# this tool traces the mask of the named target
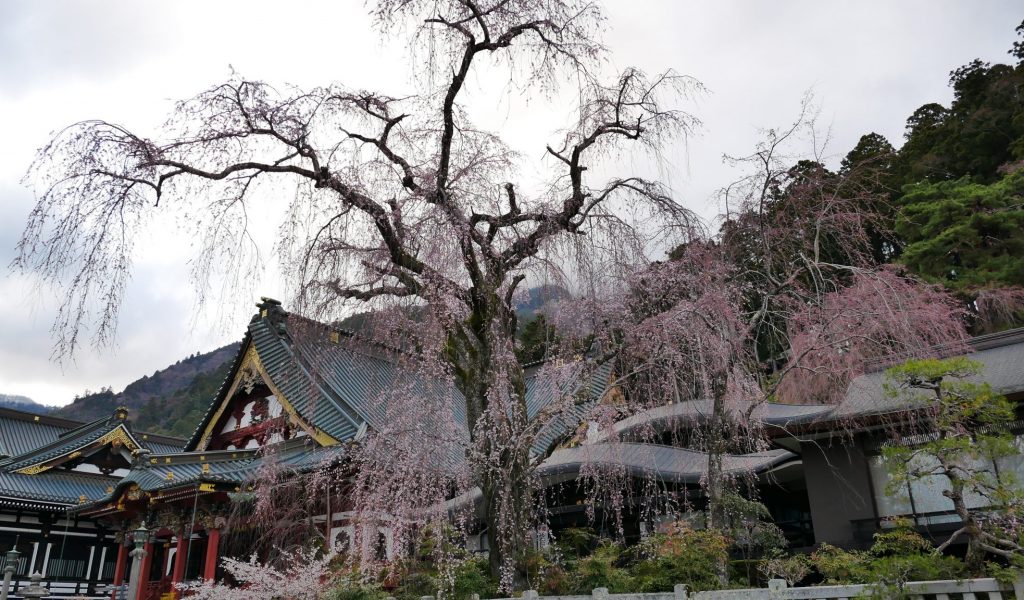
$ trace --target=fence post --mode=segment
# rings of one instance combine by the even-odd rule
[[[770,579],[768,582],[768,586],[769,594],[773,595],[786,589],[787,587],[787,582],[783,579]]]
[[[608,600],[608,588],[602,587],[593,589],[592,594],[593,600]]]
[[[481,600],[480,597],[481,596],[477,593],[472,593],[470,596],[470,600]]]
[[[1013,587],[1016,600],[1024,600],[1024,575],[1020,575],[1014,580]]]
[[[522,595],[522,600],[537,600],[538,596],[538,592],[535,590],[525,590]]]
[[[673,591],[674,596],[674,600],[688,600],[687,588],[686,584],[675,584]]]

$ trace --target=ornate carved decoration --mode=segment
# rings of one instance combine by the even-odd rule
[[[143,496],[143,492],[138,485],[133,485],[125,492],[125,496],[130,500],[140,500]]]
[[[227,526],[228,518],[228,508],[220,505],[213,505],[197,511],[196,521],[202,525],[205,529],[222,529]]]
[[[34,475],[47,470],[51,467],[45,463],[41,463],[39,464],[33,465],[20,469],[15,472],[29,475]]]
[[[186,524],[188,519],[179,511],[171,509],[164,509],[156,511],[154,522],[158,527],[165,527],[176,531]]]
[[[130,434],[123,427],[119,427],[104,435],[99,441],[100,445],[110,444],[116,448],[123,445],[130,450],[135,450],[139,449],[139,445],[135,443]]]
[[[34,475],[50,469],[68,460],[72,460],[83,455],[85,448],[98,448],[109,444],[115,448],[124,446],[131,450],[136,450],[140,447],[134,441],[131,436],[123,426],[119,426],[97,440],[87,445],[77,449],[67,454],[52,458],[39,463],[22,468],[14,471],[21,474]]]
[[[251,394],[255,387],[263,383],[262,379],[252,362],[239,372],[239,385],[247,394]]]
[[[209,420],[197,445],[197,450],[206,450],[214,434],[216,427],[234,399],[236,393],[241,389],[251,391],[259,383],[265,384],[277,398],[289,420],[294,423],[322,445],[327,446],[337,444],[336,440],[329,435],[310,425],[304,421],[281,391],[276,387],[263,366],[254,346],[250,346],[243,358],[237,374],[223,401]]]

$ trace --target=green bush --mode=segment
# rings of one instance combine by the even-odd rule
[[[966,573],[966,565],[958,558],[935,553],[931,544],[913,529],[908,522],[901,521],[891,530],[875,533],[873,546],[867,551],[847,551],[825,544],[811,555],[811,562],[828,583],[847,583],[880,584],[901,588],[907,581],[962,578]]]
[[[435,595],[440,588],[439,582],[437,578],[431,574],[426,572],[411,572],[402,578],[401,582],[392,594],[397,600],[419,600],[422,596]]]
[[[566,558],[573,559],[588,556],[599,546],[599,538],[592,528],[568,528],[558,533],[555,545]]]
[[[634,590],[640,592],[669,592],[678,583],[686,584],[691,591],[699,591],[719,588],[718,567],[728,561],[729,541],[721,532],[710,530],[694,530],[683,524],[674,524],[667,533],[654,535],[642,542],[641,548],[644,558],[633,565]]]
[[[450,595],[454,600],[468,600],[473,593],[479,594],[481,598],[492,598],[497,596],[498,583],[491,579],[489,565],[486,558],[474,557],[461,562],[453,571]]]
[[[867,552],[855,550],[850,552],[828,544],[823,544],[809,556],[813,566],[824,579],[825,583],[834,584],[863,583],[869,579],[871,557]]]
[[[620,563],[622,548],[617,544],[605,541],[601,543],[591,555],[577,560],[575,566],[575,571],[570,578],[570,588],[572,593],[579,594],[586,594],[599,587],[607,588],[611,593],[625,593],[633,590],[633,582],[628,570],[621,568]]]

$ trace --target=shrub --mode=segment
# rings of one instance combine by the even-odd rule
[[[685,583],[693,592],[719,588],[718,566],[728,561],[729,540],[720,532],[713,530],[694,530],[682,523],[676,523],[665,533],[651,536],[640,545],[645,559],[634,564],[635,590],[641,592],[669,592],[676,583]]]
[[[784,579],[789,586],[794,586],[808,576],[812,570],[811,560],[806,555],[800,554],[787,556],[779,552],[762,561],[757,569],[766,576]]]
[[[399,600],[419,600],[422,596],[435,595],[440,587],[438,579],[427,572],[411,572],[402,578],[400,585],[394,590],[392,595]]]
[[[383,600],[389,595],[378,585],[370,583],[344,582],[327,592],[324,596],[325,600]]]
[[[600,587],[606,588],[612,593],[622,593],[632,591],[633,587],[633,582],[629,572],[619,566],[622,548],[615,543],[604,540],[591,555],[576,561],[576,569],[571,578],[571,592],[579,594],[589,593],[594,589]]]
[[[462,562],[454,568],[452,575],[450,596],[455,600],[468,600],[473,593],[479,594],[481,598],[492,598],[497,596],[498,584],[490,577],[488,561],[484,558],[474,557]]]
[[[813,566],[822,576],[826,583],[834,584],[861,583],[869,579],[871,556],[865,551],[847,551],[828,544],[823,544],[810,555],[810,561]]]
[[[571,559],[583,557],[590,555],[598,546],[600,540],[592,528],[567,528],[559,533],[557,538],[555,544],[564,556]]]
[[[900,589],[908,580],[957,579],[966,574],[966,566],[960,559],[935,553],[931,544],[913,529],[908,521],[898,521],[893,529],[876,533],[873,544],[869,551],[847,551],[825,544],[811,555],[811,562],[828,583],[849,583],[882,584]]]

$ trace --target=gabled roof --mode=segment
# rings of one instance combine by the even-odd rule
[[[261,311],[249,324],[238,354],[212,405],[196,429],[186,448],[192,452],[202,447],[226,404],[240,369],[255,360],[283,405],[317,433],[328,436],[327,445],[355,439],[362,427],[383,429],[386,425],[388,407],[387,390],[401,389],[429,397],[434,406],[449,406],[456,424],[466,425],[465,402],[453,382],[421,376],[403,362],[403,352],[311,320],[285,313],[277,302],[265,300],[260,305]],[[531,367],[526,374],[528,414],[531,418],[561,395],[585,393],[593,400],[602,397],[610,381],[611,367],[610,362],[585,373],[583,361],[573,360],[557,367]],[[540,432],[535,450],[549,447],[573,428],[589,405],[581,403],[569,409]]]
[[[297,323],[306,321],[291,316],[274,319],[257,315],[250,323],[237,355],[218,393],[186,446],[187,451],[199,450],[208,438],[209,430],[230,400],[233,385],[241,367],[248,362],[255,362],[284,406],[294,412],[296,417],[314,430],[327,436],[321,440],[328,444],[352,439],[368,419],[367,411],[358,412],[344,396],[356,398],[356,391],[346,385],[350,380],[361,382],[382,374],[383,361],[374,361],[349,349],[318,356],[316,351],[325,351],[319,339],[309,340],[304,334],[296,343],[284,323]],[[368,404],[362,396],[358,401]]]
[[[63,433],[54,441],[16,456],[11,457],[0,463],[0,469],[7,472],[19,472],[27,474],[35,474],[50,469],[63,459],[75,458],[91,447],[98,447],[108,444],[122,444],[129,450],[135,450],[142,447],[124,424],[128,412],[120,408],[110,417],[99,419]]]
[[[108,417],[83,424],[61,419],[49,419],[45,422],[35,414],[30,421],[22,415],[0,414],[0,429],[11,438],[25,436],[19,440],[22,452],[0,460],[0,470],[7,472],[20,472],[31,475],[43,472],[68,459],[76,458],[85,452],[97,449],[108,444],[123,444],[130,450],[142,448],[176,451],[180,449],[180,440],[153,434],[137,434],[132,431],[127,420],[127,410],[119,407]]]
[[[110,417],[83,424],[79,422],[45,415],[38,415],[10,409],[0,409],[0,441],[5,451],[13,454],[0,460],[0,504],[48,509],[61,509],[97,499],[108,493],[118,481],[117,477],[51,468],[61,463],[98,450],[116,440],[131,448],[149,448],[172,452],[180,449],[182,440],[147,433],[141,434],[132,432],[124,409],[118,409]]]

